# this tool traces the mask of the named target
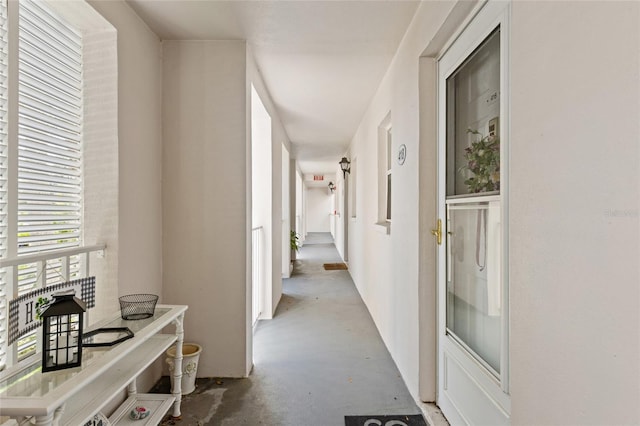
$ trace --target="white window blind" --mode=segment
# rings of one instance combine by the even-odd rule
[[[80,34],[72,29],[42,2],[20,0],[19,4],[18,117],[18,255],[79,246],[82,236],[82,43]],[[72,260],[68,272],[60,262],[48,262],[45,286],[76,277],[79,267],[77,258]],[[34,264],[21,266],[18,281],[19,294],[29,291],[38,285],[40,270]],[[35,352],[35,336],[30,335],[18,342],[18,360]]]
[[[8,135],[7,128],[8,93],[8,57],[7,34],[7,7],[6,0],[0,0],[0,258],[7,257],[7,142]],[[6,271],[0,268],[0,370],[7,362],[7,300],[8,295],[7,288]]]

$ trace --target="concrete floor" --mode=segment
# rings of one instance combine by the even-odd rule
[[[243,379],[198,379],[196,392],[183,397],[182,408],[183,418],[179,425],[214,425],[321,426],[344,425],[344,415],[420,414],[420,410],[409,393],[347,271],[324,271],[322,263],[342,262],[329,234],[310,234],[298,255],[292,276],[283,282],[283,294],[274,319],[259,322],[254,333],[254,367],[250,377]],[[155,387],[155,391],[166,392],[169,386],[166,376]]]

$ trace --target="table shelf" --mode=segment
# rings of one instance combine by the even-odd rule
[[[143,320],[129,321],[121,319],[119,311],[106,320],[94,325],[92,329],[103,327],[128,327],[136,334],[132,338],[108,348],[83,348],[83,361],[80,367],[52,372],[42,373],[40,362],[37,358],[25,365],[18,365],[0,374],[0,416],[8,416],[16,418],[33,416],[40,425],[61,425],[74,426],[83,425],[129,385],[133,383],[125,405],[131,402],[133,398],[142,398],[148,401],[157,401],[159,397],[150,398],[144,394],[135,394],[135,379],[173,344],[180,350],[184,337],[183,318],[188,306],[178,305],[157,305],[154,317]],[[150,417],[154,419],[156,415],[163,416],[173,403],[179,415],[181,395],[179,379],[171,395],[161,397],[162,402],[153,402],[155,408]],[[173,323],[176,327],[175,334],[162,334],[162,329]],[[144,424],[137,420],[136,425]]]
[[[156,359],[158,355],[164,353],[176,340],[176,335],[155,335],[148,339],[135,351],[109,370],[109,374],[105,375],[102,379],[88,384],[79,392],[67,401],[67,405],[62,415],[61,424],[67,426],[83,425],[92,418],[95,413],[103,408],[113,396],[125,389],[129,383]]]
[[[158,425],[175,400],[174,396],[166,394],[137,394],[129,397],[109,418],[111,425]],[[130,411],[139,404],[150,410],[150,414],[147,418],[140,420],[134,420],[129,417]]]

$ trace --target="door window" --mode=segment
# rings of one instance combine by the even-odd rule
[[[498,132],[500,116],[500,30],[496,29],[447,79],[446,84],[446,205],[447,227],[446,333],[498,378],[501,369],[502,317],[501,245],[502,233],[500,183],[500,138]]]

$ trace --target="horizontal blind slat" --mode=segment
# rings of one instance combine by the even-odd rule
[[[36,191],[57,193],[72,194],[79,194],[81,192],[77,186],[61,186],[63,185],[54,186],[33,181],[26,181],[21,183],[21,190],[28,191]]]
[[[26,151],[21,152],[19,166],[24,168],[36,171],[41,171],[62,176],[78,177],[81,173],[78,160],[61,158],[57,157],[43,158],[43,155],[32,151]]]
[[[49,123],[45,121],[39,120],[37,118],[30,116],[23,110],[19,115],[19,128],[25,128],[40,132],[41,134],[55,135],[71,141],[80,141],[80,136],[79,132],[69,131],[55,125],[55,123]]]
[[[77,50],[81,51],[80,33],[74,29],[52,12],[41,2],[22,0],[20,2],[21,7],[20,14],[26,20],[33,23],[40,28],[43,27],[48,29],[48,34],[54,35],[53,39],[63,39]]]
[[[45,85],[34,80],[31,76],[25,75],[19,82],[19,90],[20,96],[25,96],[38,99],[42,102],[67,112],[73,115],[78,115],[80,111],[80,107],[76,104],[78,100],[73,96],[61,91],[48,90],[49,88]]]
[[[48,152],[55,156],[71,159],[81,159],[81,152],[78,150],[71,149],[40,140],[24,139],[21,139],[20,148],[25,151],[38,152]]]
[[[54,189],[59,187],[55,185],[60,183],[60,186],[71,185],[80,185],[82,179],[78,178],[63,178],[42,173],[39,173],[22,170],[19,170],[18,178],[20,179],[32,181],[31,183],[46,182],[51,185],[50,190],[54,191]]]
[[[65,149],[78,149],[80,146],[79,141],[75,140],[62,138],[56,135],[49,134],[33,128],[23,127],[19,127],[20,132],[19,136],[20,144],[24,144],[30,141],[35,141],[38,143],[44,143],[56,146]]]

